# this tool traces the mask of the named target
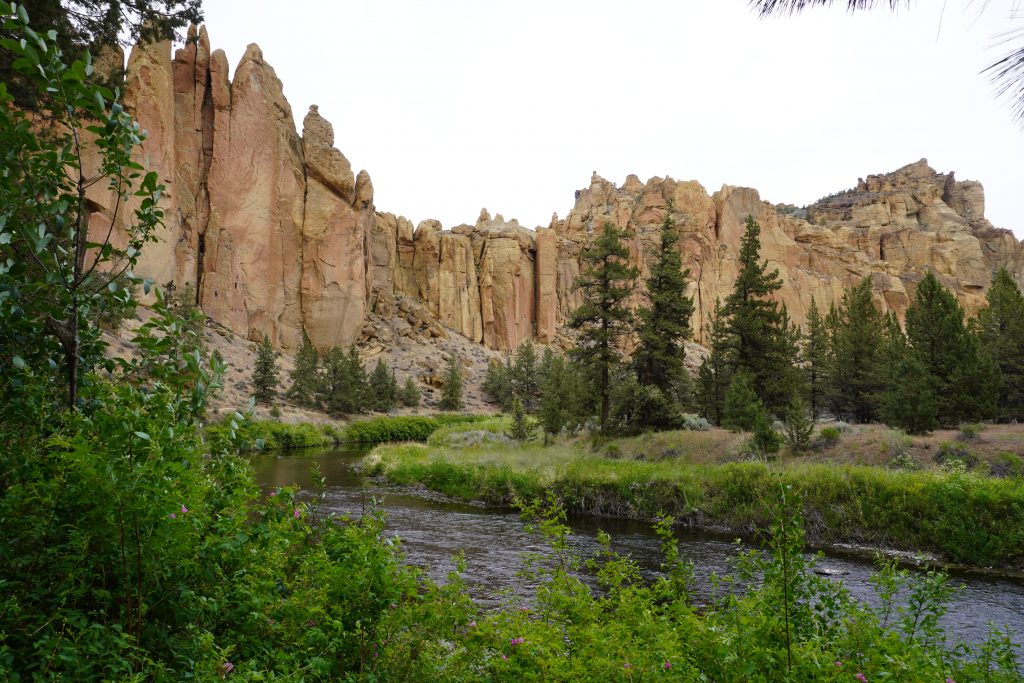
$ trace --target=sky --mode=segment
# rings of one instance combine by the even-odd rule
[[[621,186],[628,174],[699,180],[710,193],[726,184],[758,188],[765,201],[802,205],[856,184],[857,179],[927,158],[934,169],[985,184],[987,218],[1024,239],[1024,125],[1013,120],[1010,105],[979,72],[1008,50],[997,38],[1010,29],[1024,30],[1024,18],[1008,19],[1020,0],[992,0],[986,13],[978,13],[979,0],[919,1],[894,15],[886,10],[850,15],[840,7],[809,10],[801,15],[758,19],[745,0],[543,0],[393,0],[329,1],[205,0],[204,7],[212,47],[224,49],[233,70],[248,43],[258,43],[281,80],[299,126],[311,103],[334,125],[336,145],[357,169],[366,169],[374,182],[376,207],[418,221],[434,217],[447,227],[475,221],[482,207],[531,227],[548,224],[554,211],[563,218],[572,207],[575,190],[589,186],[592,171]]]

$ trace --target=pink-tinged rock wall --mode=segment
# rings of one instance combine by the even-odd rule
[[[872,276],[879,305],[902,316],[925,269],[934,270],[972,313],[981,305],[993,271],[1003,266],[1024,281],[1024,249],[1009,231],[996,229],[984,217],[984,192],[981,184],[934,172],[924,159],[891,173],[866,177],[856,187],[803,208],[764,203],[755,189],[725,186],[711,195],[696,181],[628,176],[621,187],[594,175],[565,218],[533,231],[483,211],[475,223],[446,230],[437,221],[423,220],[416,228],[404,217],[376,211],[371,176],[354,170],[335,144],[335,131],[314,105],[305,117],[300,137],[281,83],[257,46],[249,45],[229,83],[227,56],[212,49],[205,29],[190,30],[188,43],[171,56],[168,42],[134,48],[128,61],[124,101],[149,135],[138,154],[141,162],[158,173],[167,190],[162,202],[167,218],[158,243],[145,249],[136,272],[179,287],[196,286],[199,303],[210,318],[253,341],[266,334],[279,348],[297,348],[304,332],[321,348],[357,342],[369,314],[428,316],[417,325],[437,338],[446,334],[441,325],[494,349],[513,350],[524,340],[557,341],[580,298],[574,284],[583,266],[582,253],[606,221],[632,232],[630,258],[646,277],[669,206],[688,276],[686,295],[695,297],[695,338],[703,339],[716,302],[731,292],[746,216],[751,215],[761,223],[762,257],[778,270],[786,285],[778,294],[793,320],[802,324],[812,297],[825,309],[862,277]],[[105,190],[96,187],[88,195],[95,209],[89,225],[95,234],[109,230],[113,203]],[[123,239],[123,222],[113,225],[115,240]],[[644,303],[642,287],[633,302]]]

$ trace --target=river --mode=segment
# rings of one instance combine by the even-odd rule
[[[400,537],[408,562],[421,567],[434,580],[443,581],[455,565],[453,557],[461,550],[467,562],[466,578],[472,597],[483,605],[493,605],[513,594],[526,599],[530,590],[519,577],[524,552],[542,552],[545,547],[538,536],[527,532],[523,521],[514,512],[455,502],[435,494],[386,487],[362,477],[355,467],[366,451],[338,448],[252,456],[256,478],[264,488],[295,485],[308,493],[312,488],[311,465],[317,463],[328,485],[324,505],[330,513],[359,515],[377,502],[387,512],[388,532]],[[963,586],[956,592],[942,621],[947,633],[976,644],[985,638],[989,623],[1010,627],[1019,650],[1024,640],[1024,582],[966,573],[951,576],[952,583]],[[658,540],[647,523],[575,515],[569,519],[576,549],[586,556],[598,550],[596,535],[600,528],[611,534],[613,550],[630,555],[650,577],[654,575],[661,559]],[[707,600],[713,590],[711,576],[728,574],[731,569],[729,559],[737,554],[736,543],[722,536],[679,532],[680,556],[693,562],[695,570],[694,600]],[[856,598],[874,603],[874,593],[868,581],[874,569],[871,561],[829,554],[819,562],[818,571],[843,582]]]

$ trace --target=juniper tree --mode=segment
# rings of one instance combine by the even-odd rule
[[[524,408],[527,412],[533,412],[536,408],[539,390],[539,382],[536,350],[532,342],[528,340],[519,345],[515,355],[515,361],[512,368],[511,381],[513,393],[522,400]]]
[[[639,384],[656,386],[664,394],[682,402],[688,401],[691,388],[688,374],[685,369],[685,341],[691,337],[690,320],[694,310],[693,298],[684,296],[690,269],[683,270],[678,244],[678,236],[672,216],[673,205],[669,202],[661,228],[657,257],[646,283],[649,304],[638,311],[639,323],[637,330],[638,345],[633,356],[633,366]]]
[[[499,405],[504,412],[511,408],[512,399],[514,395],[513,382],[514,369],[509,358],[504,363],[496,359],[491,359],[488,364],[482,389],[485,395],[493,402]]]
[[[257,403],[271,404],[277,396],[278,374],[276,358],[277,354],[267,335],[264,335],[263,340],[258,347],[257,354],[252,380],[253,393]]]
[[[463,406],[462,392],[463,388],[462,383],[461,364],[457,355],[453,353],[449,355],[443,379],[442,392],[442,396],[439,406],[442,410],[451,411],[460,410]]]
[[[394,408],[398,398],[398,387],[394,373],[380,357],[368,379],[369,393],[369,407],[378,412],[387,412]]]
[[[403,406],[408,407],[418,407],[421,400],[421,392],[412,377],[407,377],[400,393],[400,399]]]
[[[766,410],[756,393],[753,377],[745,370],[741,370],[733,375],[725,396],[722,419],[722,426],[734,431],[749,431],[753,429],[758,416]]]
[[[355,347],[351,347],[346,351],[334,346],[323,357],[320,382],[318,386],[320,399],[328,411],[339,414],[351,414],[361,412],[366,407],[367,389],[366,373]]]
[[[550,349],[546,349],[541,365],[542,369],[540,389],[539,418],[544,434],[545,445],[550,436],[556,436],[571,423],[579,389],[574,379],[572,370],[561,356],[555,355]]]
[[[572,313],[569,326],[580,331],[574,356],[582,366],[592,374],[600,406],[599,421],[601,431],[605,432],[610,412],[610,383],[612,372],[622,361],[620,346],[623,338],[631,332],[632,314],[627,302],[634,289],[638,270],[628,264],[629,251],[622,240],[630,236],[628,232],[617,229],[612,223],[607,222],[593,244],[583,252],[584,271],[576,280],[575,285],[582,291],[583,303]]]
[[[896,358],[885,389],[882,395],[880,407],[880,417],[887,425],[901,429],[910,434],[924,434],[938,427],[938,404],[929,373],[916,354],[907,349],[903,354]]]
[[[976,323],[980,344],[998,367],[1000,377],[996,411],[996,418],[1005,421],[1024,421],[1024,298],[1017,284],[1005,269],[999,269],[986,296],[987,306],[978,313]]]
[[[517,396],[513,399],[512,408],[512,422],[506,433],[509,438],[518,442],[524,442],[531,439],[535,430],[535,426],[531,419],[527,416],[523,401]]]
[[[298,405],[307,408],[317,408],[317,396],[319,389],[319,355],[317,349],[313,346],[305,332],[303,332],[303,341],[295,356],[295,364],[293,369],[290,373],[291,384],[286,393],[286,397]]]

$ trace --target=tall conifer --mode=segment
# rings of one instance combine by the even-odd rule
[[[998,367],[1000,377],[996,413],[997,419],[1024,421],[1024,298],[1017,284],[1005,269],[999,269],[986,296],[987,306],[979,312],[976,324],[981,345]]]
[[[576,286],[582,291],[583,303],[572,313],[569,326],[580,331],[575,352],[576,359],[593,375],[600,404],[599,419],[602,432],[606,430],[610,409],[610,382],[613,369],[620,364],[622,355],[620,347],[623,337],[631,332],[632,314],[627,301],[633,291],[638,270],[628,264],[629,250],[622,240],[630,236],[628,232],[618,229],[608,221],[591,247],[583,252],[584,271],[576,280]]]
[[[684,402],[689,400],[690,388],[689,376],[685,370],[685,341],[691,337],[690,320],[694,310],[693,298],[684,296],[689,269],[683,270],[678,245],[678,236],[672,216],[673,205],[669,202],[661,228],[657,259],[646,282],[649,306],[639,309],[638,346],[633,356],[633,364],[639,384],[655,386],[666,395]]]

